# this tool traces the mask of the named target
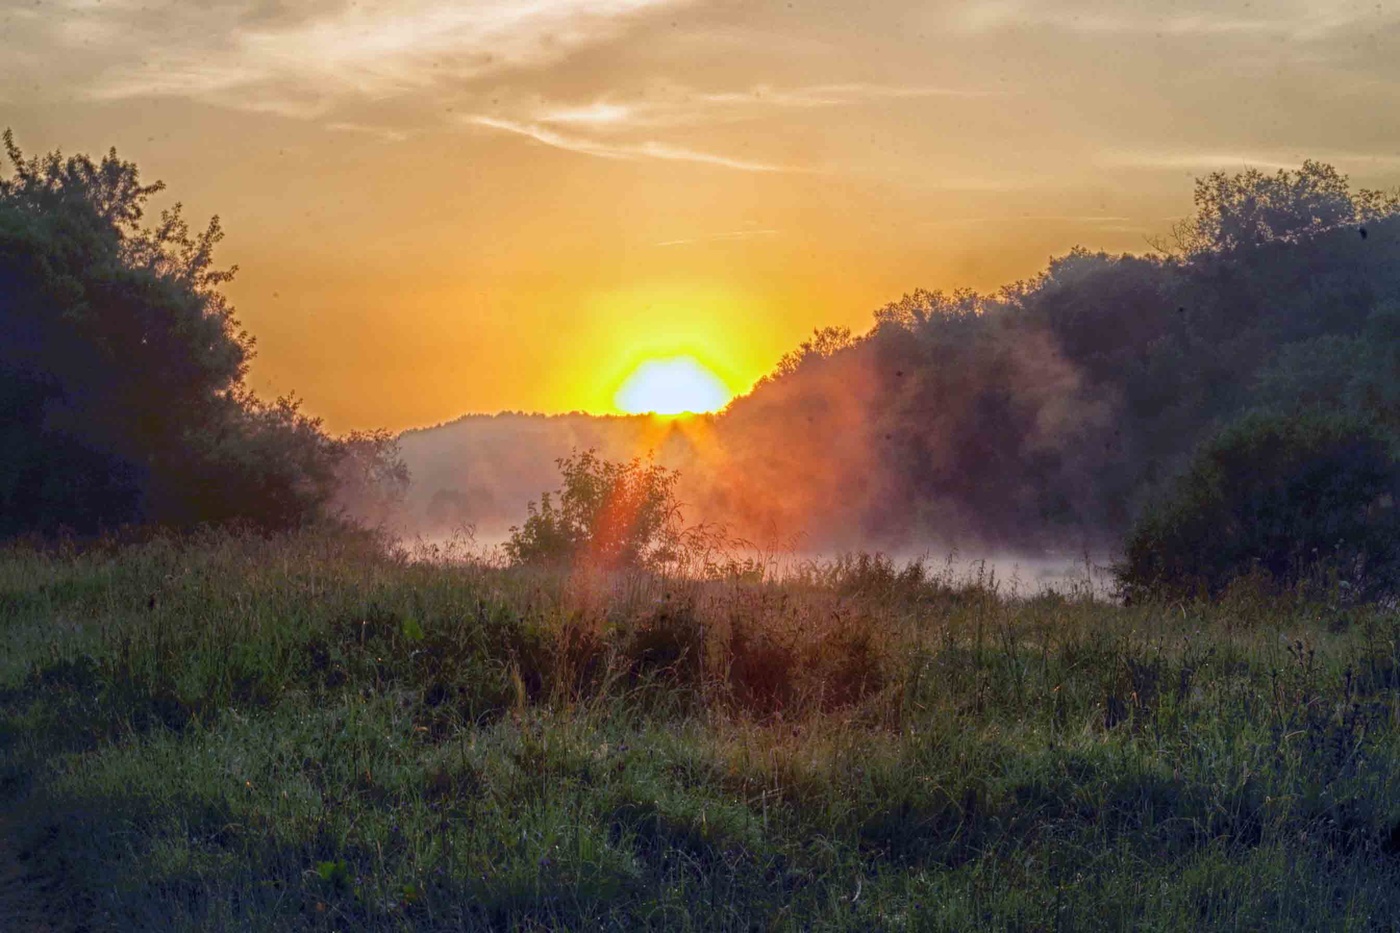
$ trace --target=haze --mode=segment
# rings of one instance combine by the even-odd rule
[[[242,267],[229,292],[259,346],[251,384],[265,396],[294,388],[332,430],[427,425],[477,410],[612,411],[624,379],[648,359],[690,356],[740,393],[817,324],[868,328],[871,310],[917,286],[990,288],[1032,274],[1072,245],[1135,252],[1190,209],[1191,179],[1213,169],[1295,167],[1305,156],[1331,162],[1361,185],[1390,188],[1400,179],[1400,124],[1378,118],[1397,103],[1399,12],[1391,3],[880,3],[509,0],[315,3],[28,0],[0,6],[0,111],[30,151],[119,151],[180,194],[192,216],[220,213],[230,234],[221,254]]]

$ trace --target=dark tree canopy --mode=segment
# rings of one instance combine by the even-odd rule
[[[1347,416],[1328,416],[1315,412],[1294,417],[1255,415],[1244,418],[1207,442],[1164,498],[1147,509],[1130,532],[1118,576],[1130,591],[1218,594],[1234,579],[1257,572],[1287,586],[1310,582],[1323,573],[1331,573],[1363,595],[1390,592],[1400,565],[1400,465],[1387,437],[1367,421]]]
[[[147,201],[163,187],[143,184],[136,166],[111,152],[97,162],[86,156],[25,158],[8,132],[3,136],[11,171],[0,179],[0,406],[6,414],[0,426],[0,535],[66,529],[86,533],[136,522],[186,527],[198,523],[240,521],[274,529],[299,524],[328,513],[352,450],[362,461],[367,444],[384,457],[389,487],[406,479],[384,434],[333,440],[289,398],[264,404],[244,384],[254,342],[240,327],[220,288],[235,272],[214,266],[213,250],[223,236],[216,216],[201,233],[192,233],[177,204],[146,225]]]
[[[826,528],[855,529],[852,539],[898,547],[943,542],[967,548],[1117,551],[1136,518],[1187,470],[1200,444],[1258,408],[1294,418],[1314,409],[1358,417],[1393,435],[1400,427],[1400,202],[1395,193],[1356,191],[1330,166],[1310,161],[1294,172],[1215,174],[1197,183],[1195,215],[1178,229],[1178,247],[1141,256],[1075,250],[1052,261],[1042,274],[992,294],[917,291],[875,312],[876,327],[861,339],[821,342],[785,359],[777,375],[732,404],[715,428],[735,456],[727,501],[753,503],[759,519],[798,520],[792,530],[817,539]],[[794,492],[814,486],[808,465],[818,461],[827,473],[799,510],[783,510]]]

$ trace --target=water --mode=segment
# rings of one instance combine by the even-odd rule
[[[1078,553],[1040,554],[1034,555],[1009,553],[965,554],[944,548],[923,549],[871,550],[865,553],[887,557],[899,570],[914,562],[922,562],[928,577],[954,584],[981,582],[1008,596],[1030,596],[1047,592],[1088,592],[1107,597],[1114,588],[1107,556]],[[510,530],[504,528],[487,530],[464,529],[452,534],[404,535],[399,542],[419,559],[442,561],[465,561],[501,566],[507,564],[504,549]],[[739,561],[752,561],[764,567],[767,577],[779,580],[859,556],[861,551],[790,550],[737,547],[725,555]]]

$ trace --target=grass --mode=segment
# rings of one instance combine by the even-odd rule
[[[0,553],[0,800],[11,809],[14,840],[32,870],[61,885],[88,929],[235,930],[680,929],[1393,929],[1400,925],[1400,616],[1375,607],[1332,607],[1238,589],[1216,604],[1115,605],[1083,592],[1018,598],[985,579],[961,581],[865,557],[763,582],[752,573],[703,582],[636,576],[595,579],[406,558],[357,537],[310,533],[275,539],[218,535],[76,551],[13,547]]]

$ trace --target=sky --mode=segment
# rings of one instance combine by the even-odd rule
[[[776,0],[0,0],[0,119],[26,151],[103,152],[114,146],[198,219],[218,213],[227,231],[221,259],[240,268],[228,292],[259,348],[249,379],[262,395],[295,392],[331,429],[406,428],[494,410],[614,412],[617,388],[647,361],[692,356],[735,392],[743,391],[816,326],[870,327],[872,310],[916,288],[992,288],[1036,274],[1050,257],[1075,246],[1140,253],[1191,209],[1192,179],[1213,170],[1296,167],[1305,157],[1329,161],[1365,188],[1400,185],[1400,2],[973,0],[968,3]]]

